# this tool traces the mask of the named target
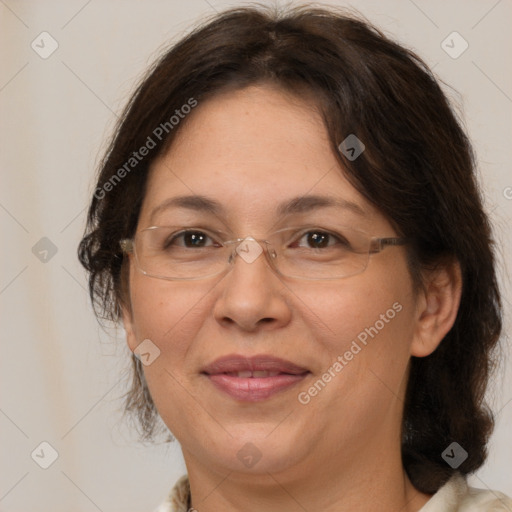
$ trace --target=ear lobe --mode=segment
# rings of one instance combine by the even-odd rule
[[[453,326],[458,312],[462,290],[462,278],[460,265],[456,260],[445,264],[441,264],[426,276],[424,289],[419,295],[415,332],[411,346],[411,355],[418,357],[425,357],[434,352],[445,336]]]

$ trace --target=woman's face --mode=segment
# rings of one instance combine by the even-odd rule
[[[146,276],[137,269],[131,256],[129,273],[131,310],[124,318],[131,351],[148,338],[161,352],[144,370],[151,395],[163,420],[181,444],[186,461],[198,461],[211,471],[259,474],[305,474],[383,459],[390,450],[399,450],[402,405],[410,356],[415,350],[419,315],[403,247],[393,247],[371,256],[365,272],[344,279],[317,281],[285,278],[274,273],[263,254],[250,263],[240,255],[228,272],[220,276],[188,281],[170,281]],[[312,225],[331,230],[347,225],[380,237],[397,237],[389,222],[349,184],[330,149],[322,119],[310,105],[265,85],[219,96],[196,107],[169,152],[153,164],[137,230],[153,226],[176,225],[230,231],[231,239],[249,236],[265,239],[270,231],[290,226]],[[172,198],[199,195],[219,204],[216,213],[192,204],[158,208]],[[336,205],[324,206],[304,201],[284,214],[278,213],[281,206],[311,196],[339,200]],[[211,366],[222,358],[226,366]]]

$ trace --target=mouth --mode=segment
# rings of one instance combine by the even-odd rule
[[[216,360],[201,371],[217,389],[238,401],[255,402],[266,400],[278,393],[290,388],[303,380],[311,371],[286,360],[265,355],[247,357],[236,355],[231,355]]]

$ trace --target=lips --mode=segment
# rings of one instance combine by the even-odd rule
[[[275,371],[271,371],[273,372],[262,370],[257,371],[245,370],[247,371],[229,372],[225,375],[233,376],[241,378],[258,378],[273,377],[278,375],[282,372]]]
[[[262,355],[247,357],[236,355],[230,355],[218,359],[203,369],[203,373],[211,375],[225,373],[250,372],[273,372],[297,375],[308,371],[307,369],[294,364],[286,360],[270,356]]]
[[[230,355],[218,359],[204,368],[202,372],[216,388],[237,400],[252,402],[265,400],[277,393],[289,388],[302,380],[310,373],[308,369],[299,366],[286,360],[265,355],[247,357],[236,355]]]

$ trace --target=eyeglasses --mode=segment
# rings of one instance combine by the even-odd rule
[[[193,227],[163,226],[153,226],[137,232],[134,238],[121,240],[120,245],[123,253],[133,253],[137,268],[147,276],[169,280],[195,280],[215,276],[225,272],[235,263],[237,254],[247,263],[253,263],[263,252],[272,269],[281,276],[300,279],[317,280],[340,279],[360,274],[366,269],[371,255],[380,252],[387,247],[407,244],[407,239],[398,237],[384,238],[373,237],[362,231],[348,227],[339,227],[334,231],[316,227],[284,228],[271,233],[266,240],[256,239],[250,236],[228,240],[226,233]]]

